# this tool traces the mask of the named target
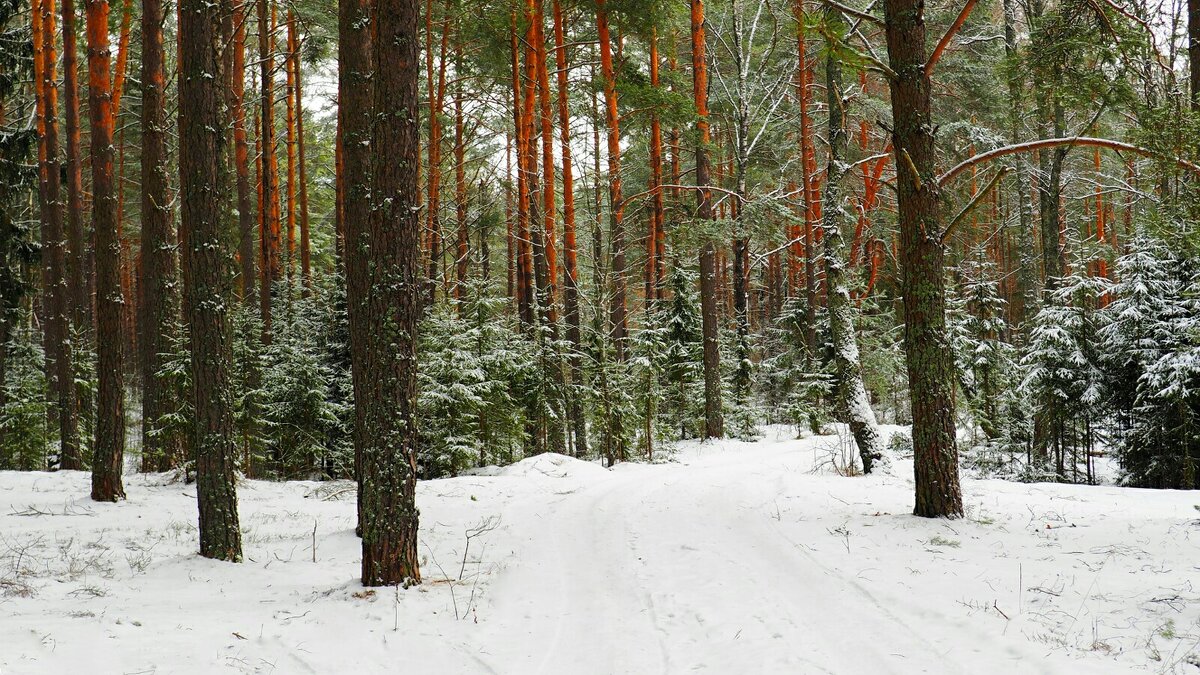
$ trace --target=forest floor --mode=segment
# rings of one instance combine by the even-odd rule
[[[889,476],[839,477],[826,462],[838,437],[795,438],[785,427],[773,427],[756,443],[683,444],[665,462],[619,464],[614,470],[556,455],[542,455],[503,469],[419,484],[423,584],[407,590],[361,588],[352,484],[243,481],[239,490],[247,560],[240,566],[201,559],[196,551],[194,488],[160,475],[127,476],[128,502],[102,505],[87,500],[87,473],[0,473],[0,673],[448,673],[560,674],[655,673],[1200,673],[1200,493],[977,480],[963,483],[969,517],[954,522],[913,518],[910,462],[900,461]]]

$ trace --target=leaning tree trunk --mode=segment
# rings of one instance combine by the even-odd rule
[[[228,312],[231,293],[222,206],[226,144],[223,84],[225,65],[221,57],[222,17],[229,4],[198,0],[183,0],[180,13],[180,142],[185,151],[180,154],[181,212],[189,270],[186,310],[191,350],[194,413],[192,445],[196,466],[200,551],[204,557],[240,562],[242,554],[235,482],[236,451],[230,367]]]
[[[86,13],[89,75],[90,150],[92,170],[93,218],[96,246],[97,362],[99,378],[97,422],[93,459],[92,498],[97,501],[114,501],[124,498],[122,475],[124,444],[124,388],[121,328],[123,298],[120,277],[121,254],[117,220],[117,191],[114,179],[113,115],[108,21],[109,5],[108,0],[86,0]]]
[[[836,390],[847,423],[858,447],[865,475],[871,473],[877,461],[884,458],[881,438],[864,382],[854,323],[855,306],[851,301],[846,263],[845,241],[841,229],[847,218],[839,185],[848,172],[845,160],[849,140],[845,127],[845,94],[842,83],[841,64],[831,45],[826,62],[829,155],[823,213],[823,237],[825,257],[826,298],[833,352]],[[838,21],[839,15],[832,9],[825,13],[831,24]]]
[[[175,409],[176,392],[171,388],[171,380],[161,376],[165,355],[173,349],[179,317],[179,294],[176,268],[175,235],[171,214],[169,189],[163,29],[164,10],[161,0],[142,0],[142,128],[141,169],[142,205],[141,219],[142,253],[141,277],[143,342],[142,375],[143,396],[142,467],[143,471],[166,471],[183,459],[181,438],[163,428],[164,418]]]
[[[703,345],[703,365],[705,385],[705,438],[719,438],[725,436],[722,406],[716,279],[717,271],[715,246],[710,237],[701,244],[699,256],[700,290]],[[713,220],[711,191],[708,187],[710,167],[708,148],[710,140],[709,131],[707,94],[708,90],[703,0],[691,0],[691,34],[693,77],[693,94],[697,118],[698,143],[696,153],[697,217],[703,222]]]
[[[380,0],[376,3],[374,53],[374,111],[371,148],[376,157],[388,159],[374,163],[371,178],[373,209],[368,222],[348,221],[348,255],[357,258],[354,269],[366,269],[366,278],[351,286],[351,331],[357,358],[353,363],[356,399],[356,422],[362,447],[362,583],[370,587],[420,582],[417,553],[418,511],[415,502],[416,462],[416,345],[421,306],[420,234],[417,165],[419,160],[418,35],[419,6],[417,0]],[[348,180],[358,180],[362,176],[348,175]]]
[[[954,422],[954,359],[946,330],[945,309],[944,247],[941,242],[940,192],[935,173],[936,158],[931,107],[930,77],[925,68],[925,26],[922,0],[885,0],[886,33],[889,64],[897,76],[889,82],[893,115],[893,139],[901,246],[901,286],[905,319],[905,347],[913,423],[915,490],[915,515],[927,517],[960,517],[963,513]]]

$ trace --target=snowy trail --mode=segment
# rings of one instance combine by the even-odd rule
[[[509,649],[498,662],[520,664],[512,673],[635,673],[704,671],[718,673],[975,673],[981,658],[999,666],[1023,655],[1011,650],[977,643],[972,651],[935,645],[839,569],[830,568],[772,524],[761,501],[792,454],[760,450],[753,458],[720,456],[695,459],[689,465],[629,466],[599,484],[586,486],[524,521],[537,523],[526,534],[520,562],[501,573],[491,591],[491,606],[509,616],[486,641],[489,645],[545,645],[540,651]],[[793,510],[826,509],[821,500],[813,498]],[[1035,664],[1026,664],[1026,672],[1041,672]]]
[[[611,469],[556,455],[541,455],[505,468],[418,484],[423,584],[407,591],[361,588],[351,484],[244,482],[239,491],[247,559],[241,566],[205,560],[196,556],[194,488],[155,474],[127,477],[128,502],[92,505],[84,473],[32,474],[0,472],[0,673],[386,673],[527,675],[822,674],[1195,673],[1200,656],[1200,517],[1196,493],[965,480],[968,517],[954,522],[913,518],[910,463],[898,461],[895,475],[845,478],[819,468],[835,437],[795,439],[788,429],[773,428],[757,443],[684,444],[669,463],[627,463]],[[500,525],[481,533],[465,551],[465,532],[490,521]]]

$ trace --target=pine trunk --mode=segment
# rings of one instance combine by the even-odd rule
[[[699,261],[705,401],[705,438],[720,438],[724,436],[724,425],[722,405],[719,340],[719,322],[717,310],[717,270],[715,245],[709,238],[700,245]],[[712,196],[709,188],[710,174],[709,145],[710,141],[707,94],[708,85],[703,0],[691,0],[691,33],[694,103],[697,116],[698,143],[696,154],[697,216],[701,222],[713,219]]]
[[[125,434],[124,415],[124,375],[122,345],[122,294],[120,274],[121,254],[117,218],[117,190],[114,182],[113,105],[108,28],[109,5],[107,0],[85,0],[89,74],[90,151],[92,170],[93,222],[96,245],[97,363],[99,381],[96,435],[93,454],[92,499],[98,501],[115,501],[124,498],[122,475]]]
[[[925,24],[921,0],[885,0],[887,49],[891,68],[899,76],[890,82],[893,117],[892,141],[894,152],[900,233],[901,287],[905,320],[904,339],[913,424],[915,491],[915,515],[926,517],[961,517],[963,513],[954,422],[954,356],[946,334],[945,306],[944,249],[941,242],[941,203],[935,168],[934,125],[931,118],[931,83],[926,69]]]
[[[353,361],[358,438],[362,443],[362,584],[369,586],[387,586],[420,582],[417,553],[418,513],[415,503],[416,461],[416,344],[421,307],[420,234],[417,170],[419,151],[418,51],[417,46],[419,7],[416,0],[379,0],[376,4],[374,111],[371,149],[377,156],[389,159],[373,163],[371,187],[374,206],[368,223],[349,220],[350,256],[366,258],[353,266],[367,274],[351,287],[352,333],[358,358]],[[349,180],[362,178],[351,174]]]
[[[569,363],[571,384],[577,387],[584,385],[580,307],[579,302],[578,273],[573,171],[571,147],[567,57],[565,43],[565,30],[561,0],[554,0],[553,7],[557,85],[557,99],[562,153],[563,229],[564,268],[563,273],[564,305],[568,339],[572,347]],[[568,399],[575,456],[586,455],[588,446],[586,423],[581,396],[572,394]]]
[[[85,271],[87,256],[83,219],[83,201],[79,89],[78,74],[78,54],[75,4],[73,0],[62,0],[62,15],[64,86],[64,117],[66,140],[66,162],[65,171],[67,194],[67,227],[68,249],[67,254],[68,278],[73,326],[78,333],[90,333],[92,324],[92,302],[85,280]]]
[[[864,382],[854,320],[854,306],[851,301],[846,263],[845,241],[842,232],[847,210],[842,202],[841,183],[847,173],[846,157],[849,141],[845,125],[845,109],[846,93],[843,88],[841,64],[834,50],[830,48],[826,61],[826,86],[828,113],[828,137],[829,153],[825,186],[823,216],[825,277],[828,289],[827,301],[835,374],[835,388],[847,423],[856,442],[865,474],[871,474],[877,461],[884,459],[882,442]],[[830,26],[836,26],[840,21],[840,14],[830,8],[825,14]]]
[[[625,260],[624,205],[622,197],[620,135],[616,79],[607,10],[605,0],[597,0],[597,24],[605,105],[610,213],[610,244],[612,255],[611,281],[612,289],[610,316],[612,337],[618,361],[624,361],[627,331]]]
[[[175,234],[170,209],[168,151],[163,31],[164,11],[161,0],[142,0],[142,110],[141,171],[142,205],[141,216],[142,262],[141,270],[143,345],[142,372],[143,400],[142,445],[142,471],[164,471],[176,466],[184,459],[182,439],[163,431],[163,418],[175,410],[177,392],[172,389],[169,380],[159,376],[164,364],[163,356],[175,347],[175,332],[180,316],[175,247]]]
[[[272,331],[272,299],[276,291],[275,285],[280,280],[280,228],[274,111],[274,49],[272,13],[269,0],[257,0],[257,12],[259,40],[261,112],[259,142],[261,146],[260,197],[260,309],[264,344],[270,344]]]
[[[255,299],[256,270],[254,245],[255,227],[255,216],[252,209],[249,161],[249,144],[246,124],[245,81],[246,23],[249,19],[248,0],[237,0],[234,32],[233,53],[232,91],[235,158],[239,243],[238,249],[241,299],[248,307]]]
[[[235,482],[236,454],[230,364],[228,313],[231,277],[226,273],[227,255],[223,225],[222,195],[225,181],[224,163],[226,150],[225,65],[221,58],[222,30],[222,19],[228,3],[214,3],[201,0],[181,0],[179,47],[181,64],[179,129],[181,146],[188,150],[180,154],[181,209],[190,280],[185,308],[190,336],[194,414],[192,445],[196,467],[200,554],[205,557],[240,563],[242,552]]]
[[[42,232],[45,334],[47,374],[50,391],[57,404],[57,415],[61,445],[61,466],[65,469],[82,469],[78,423],[78,408],[74,383],[70,325],[70,298],[67,280],[60,165],[57,105],[54,1],[42,0],[37,5],[40,23],[41,62],[39,87],[41,91],[43,118],[40,122],[42,147],[40,154],[44,181],[41,203]]]

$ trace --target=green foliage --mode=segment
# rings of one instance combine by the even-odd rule
[[[48,385],[43,371],[44,359],[41,334],[32,327],[28,321],[22,321],[14,330],[8,344],[0,346],[8,350],[6,377],[0,384],[3,389],[3,404],[0,408],[0,469],[19,470],[44,470],[47,465],[47,451],[54,439],[47,423],[49,407],[45,394]]]
[[[420,475],[430,478],[457,474],[472,466],[510,462],[519,455],[527,440],[527,423],[543,405],[536,347],[526,339],[514,336],[516,325],[505,309],[509,299],[488,296],[482,283],[471,284],[460,310],[447,306],[433,308],[421,326],[419,424],[421,439],[418,456]]]

